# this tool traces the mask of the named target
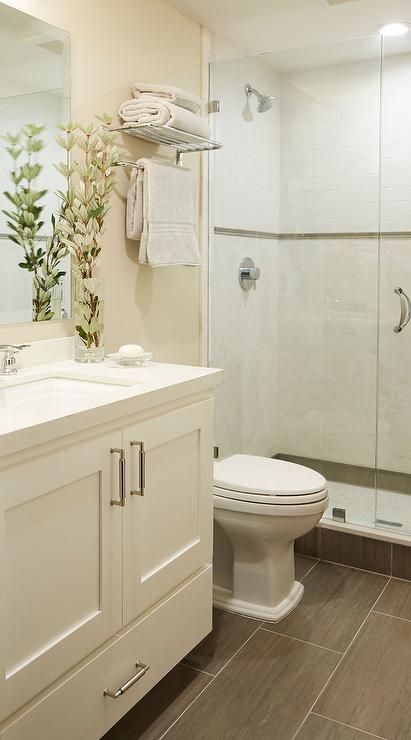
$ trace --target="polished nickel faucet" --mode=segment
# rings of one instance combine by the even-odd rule
[[[0,352],[2,355],[0,358],[0,376],[7,376],[17,374],[16,353],[31,346],[27,344],[23,344],[21,345],[0,345]]]

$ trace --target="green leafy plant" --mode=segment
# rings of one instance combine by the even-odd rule
[[[88,350],[101,345],[103,331],[101,301],[93,286],[95,285],[95,270],[102,247],[101,240],[104,229],[105,219],[110,208],[111,195],[115,185],[115,167],[118,161],[119,154],[116,144],[116,134],[109,130],[110,117],[104,116],[98,119],[100,123],[96,125],[83,126],[71,123],[61,127],[62,133],[57,140],[66,153],[65,161],[61,162],[56,166],[59,172],[66,178],[67,184],[66,190],[57,192],[62,202],[57,225],[59,238],[73,257],[73,269],[76,276],[84,282],[76,303],[76,330],[83,343]]]
[[[23,249],[23,258],[18,267],[33,273],[33,309],[32,316],[34,321],[50,320],[54,315],[51,306],[52,291],[60,282],[65,273],[59,266],[62,259],[68,252],[67,247],[61,242],[59,233],[56,228],[56,220],[52,216],[51,225],[51,236],[44,238],[39,233],[44,225],[42,214],[44,207],[44,199],[48,191],[37,189],[36,182],[43,168],[41,164],[35,160],[44,148],[44,143],[41,136],[46,127],[40,125],[31,124],[24,126],[16,135],[6,134],[4,138],[7,144],[6,149],[13,163],[10,175],[15,190],[3,192],[11,205],[9,209],[3,211],[7,218],[6,224],[10,231],[10,240]]]

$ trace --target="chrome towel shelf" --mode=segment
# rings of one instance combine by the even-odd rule
[[[222,147],[220,143],[164,125],[126,123],[118,127],[111,127],[112,131],[124,133],[148,141],[172,147],[177,150],[176,163],[180,164],[182,153],[191,152],[198,152],[216,150]],[[118,164],[131,165],[130,161]]]

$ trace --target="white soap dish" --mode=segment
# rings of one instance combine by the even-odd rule
[[[132,367],[142,367],[148,365],[152,360],[154,356],[152,352],[145,352],[135,357],[127,357],[123,356],[118,353],[113,353],[108,355],[115,363],[121,366]]]

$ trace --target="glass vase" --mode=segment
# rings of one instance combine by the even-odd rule
[[[85,363],[95,363],[104,361],[104,279],[92,277],[77,277],[75,281],[75,361]]]

